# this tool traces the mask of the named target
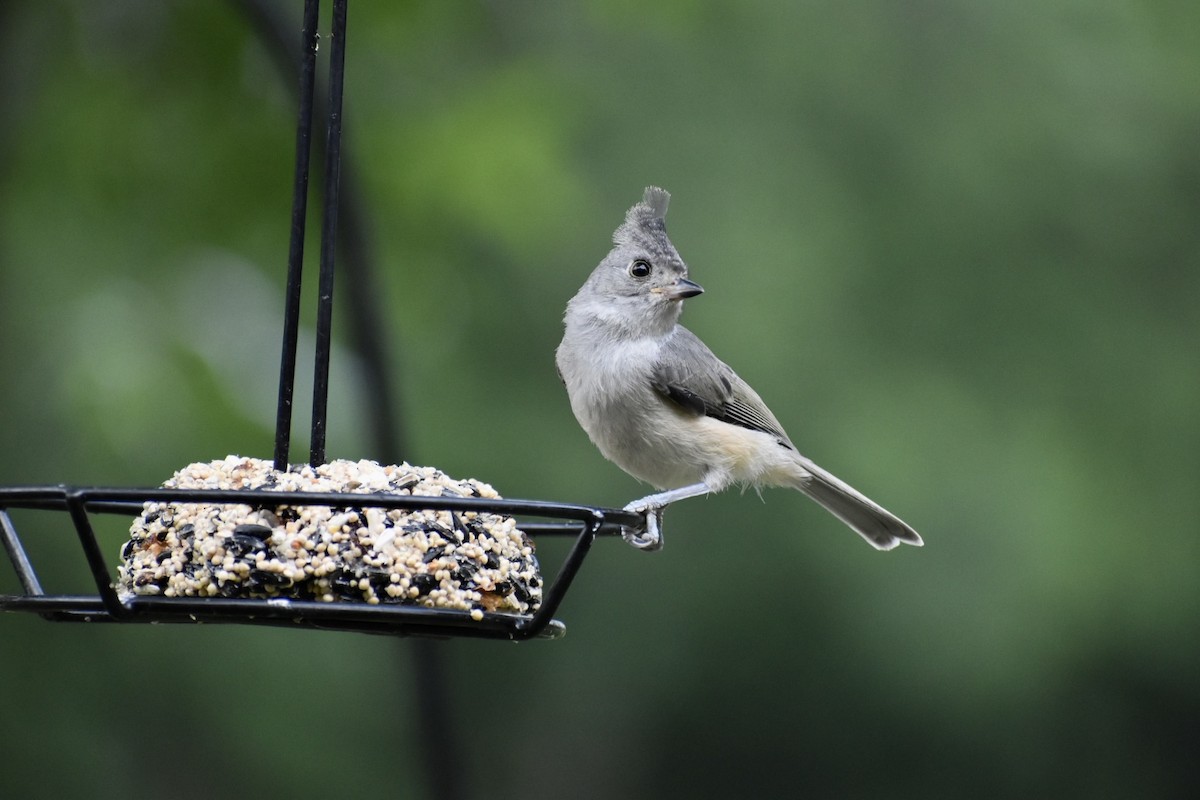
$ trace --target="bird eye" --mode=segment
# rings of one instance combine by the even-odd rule
[[[643,259],[633,261],[629,268],[629,273],[632,277],[639,278],[645,278],[649,276],[652,270],[651,264],[647,261]]]

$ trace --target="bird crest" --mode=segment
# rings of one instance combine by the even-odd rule
[[[666,252],[674,252],[665,234],[665,218],[670,198],[669,191],[652,186],[645,189],[643,199],[628,210],[624,222],[614,233],[613,242],[618,245],[640,245],[653,251]]]

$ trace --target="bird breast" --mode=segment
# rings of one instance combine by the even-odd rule
[[[635,477],[659,488],[668,488],[696,482],[703,478],[704,466],[696,461],[695,454],[681,446],[688,440],[682,428],[694,423],[678,410],[667,405],[652,387],[651,376],[662,346],[660,340],[650,337],[619,342],[597,341],[594,329],[573,330],[568,325],[568,332],[559,348],[557,363],[568,393],[572,409],[580,425],[604,456]]]

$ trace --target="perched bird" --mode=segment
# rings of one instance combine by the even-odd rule
[[[703,293],[666,234],[665,219],[670,194],[650,186],[613,235],[614,246],[566,306],[564,335],[556,354],[556,364],[577,420],[601,453],[629,474],[663,491],[632,502],[625,509],[644,514],[645,528],[627,532],[626,540],[643,549],[660,548],[662,510],[672,502],[739,485],[792,487],[806,494],[880,550],[889,550],[901,543],[922,546],[922,539],[910,526],[801,454],[757,393],[690,331],[677,323],[685,300]]]

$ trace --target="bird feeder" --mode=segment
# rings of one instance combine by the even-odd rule
[[[34,613],[51,622],[219,624],[248,624],[399,635],[509,639],[558,638],[566,629],[554,616],[597,537],[619,535],[644,523],[642,515],[623,510],[534,500],[501,499],[484,484],[452,481],[431,468],[325,461],[325,443],[341,154],[341,119],[346,36],[346,0],[334,2],[324,142],[324,194],[321,226],[310,451],[307,464],[289,463],[292,398],[296,364],[317,52],[317,2],[306,0],[302,36],[293,198],[273,461],[234,459],[186,468],[161,488],[53,486],[0,487],[0,538],[21,587],[21,594],[0,595],[0,610]],[[64,530],[72,530],[96,593],[60,595],[44,587],[11,512],[54,514]],[[116,579],[112,567],[118,553],[105,551],[95,531],[99,515],[116,515],[135,520]],[[573,542],[549,582],[536,573],[527,538],[568,538]],[[466,594],[440,606],[429,598],[459,588]]]

